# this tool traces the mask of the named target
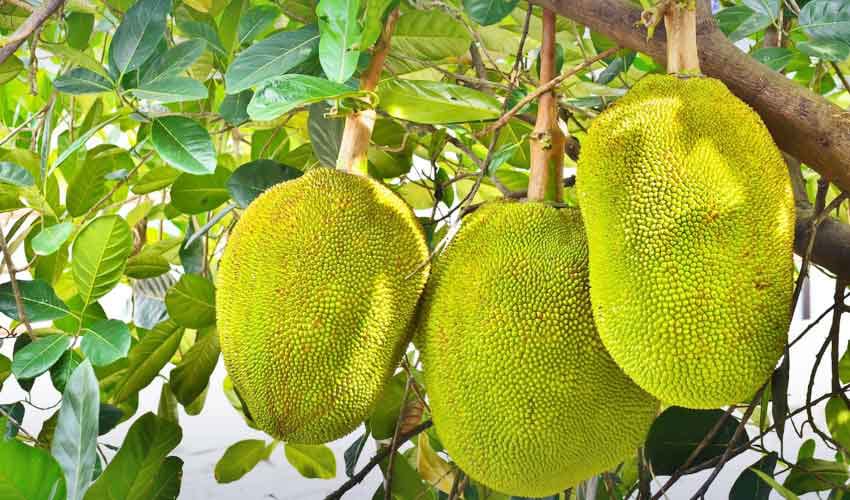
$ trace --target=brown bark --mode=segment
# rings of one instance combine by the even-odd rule
[[[528,193],[528,199],[534,201],[546,201],[563,202],[563,168],[565,145],[565,137],[558,124],[558,110],[557,99],[554,88],[540,95],[538,102],[538,112],[536,124],[531,137],[531,162]],[[543,33],[540,57],[540,86],[544,85],[556,78],[555,63],[556,14],[546,8],[543,13]]]
[[[352,173],[367,176],[368,172],[368,150],[377,115],[375,109],[366,109],[352,113],[347,117],[336,168]],[[392,34],[400,11],[396,8],[389,15],[384,26],[381,37],[375,46],[370,63],[367,68],[361,76],[360,90],[374,91],[379,82],[386,58],[390,50]]]
[[[44,4],[41,8],[33,12],[21,26],[12,34],[8,38],[4,46],[0,48],[0,65],[4,62],[22,45],[25,40],[39,29],[49,17],[61,7],[65,0],[51,0]]]
[[[835,274],[840,280],[850,280],[850,226],[832,217],[825,217],[817,228],[811,254],[811,261]],[[813,229],[813,222],[817,216],[815,208],[809,200],[798,161],[787,155],[785,156],[793,186],[797,216],[795,226],[795,253],[801,256],[805,255]]]
[[[801,160],[842,189],[850,191],[850,112],[842,110],[825,99],[761,64],[742,52],[720,32],[710,15],[706,13],[705,2],[701,2],[697,31],[701,69],[706,75],[720,79],[740,98],[754,108],[761,116],[781,149]],[[661,62],[666,62],[666,32],[660,28],[652,40],[647,41],[645,28],[635,25],[641,21],[641,10],[625,0],[534,0],[535,2],[611,38],[618,44],[646,53]]]

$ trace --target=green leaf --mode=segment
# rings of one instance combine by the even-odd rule
[[[171,76],[155,80],[151,82],[145,83],[131,91],[137,98],[151,100],[163,103],[169,103],[189,101],[204,99],[208,98],[208,91],[206,87],[196,80],[190,78],[175,76]]]
[[[770,475],[766,474],[760,470],[755,470],[755,469],[751,471],[776,491],[784,498],[787,500],[799,500],[799,498],[792,492],[788,490],[780,484],[772,477]]]
[[[182,326],[196,329],[211,325],[215,322],[215,288],[209,280],[196,274],[184,274],[175,286],[168,290],[165,300],[167,309],[171,318]]]
[[[121,409],[115,406],[107,404],[101,404],[99,409],[98,424],[98,435],[104,435],[116,427],[121,420],[123,413]]]
[[[148,496],[141,496],[141,494],[134,496],[140,500],[144,498],[149,498],[153,500],[174,500],[178,498],[180,491],[182,481],[183,469],[183,460],[178,457],[172,456],[168,456],[164,461],[150,487],[139,490],[143,492],[149,491]]]
[[[519,0],[464,0],[463,5],[469,17],[477,23],[485,26],[497,23],[509,14],[516,6]]]
[[[2,385],[8,378],[12,374],[11,367],[11,360],[4,355],[0,354],[0,389],[2,389]]]
[[[192,346],[183,356],[181,362],[170,372],[170,382],[172,390],[180,403],[187,406],[200,397],[208,385],[211,375],[217,364],[220,352],[219,338],[216,328],[212,326],[198,332],[198,338]]]
[[[5,464],[0,470],[0,498],[8,499],[33,500],[52,500],[63,499],[67,497],[65,481],[62,470],[53,458],[43,449],[28,446],[19,441],[13,440],[0,440],[0,463]]]
[[[98,217],[87,225],[76,238],[73,245],[71,266],[73,278],[84,304],[90,304],[106,294],[118,283],[123,274],[127,259],[132,251],[132,238],[129,226],[121,217],[114,215]]]
[[[21,402],[0,404],[0,409],[3,409],[0,413],[0,429],[4,430],[2,438],[4,440],[15,439],[21,429],[19,424],[23,422],[26,412],[25,408]]]
[[[161,189],[171,185],[181,174],[179,171],[166,166],[160,166],[146,173],[137,183],[132,186],[131,191],[136,194],[147,194]]]
[[[264,121],[270,121],[298,107],[324,100],[346,97],[358,94],[359,90],[351,88],[343,84],[332,82],[326,79],[305,75],[284,75],[264,84],[254,95],[247,108],[247,112],[253,120]]]
[[[154,53],[165,33],[166,27],[166,18],[171,9],[171,0],[139,0],[126,12],[121,23],[116,30],[109,47],[109,64],[121,75],[141,67]]]
[[[777,453],[771,453],[764,456],[750,467],[744,470],[735,482],[730,492],[729,500],[769,500],[771,487],[760,479],[755,472],[759,471],[769,476],[772,476],[777,462]]]
[[[12,364],[12,373],[19,379],[26,379],[35,377],[45,372],[58,360],[71,344],[71,337],[61,334],[41,337],[14,353]]]
[[[758,14],[768,17],[773,20],[777,19],[780,12],[781,0],[743,0],[743,4],[745,5]]]
[[[850,410],[847,406],[842,398],[838,396],[833,396],[828,401],[825,411],[825,416],[828,429],[833,439],[846,449],[850,449]]]
[[[393,436],[400,411],[404,401],[406,381],[406,374],[398,374],[391,378],[389,382],[385,385],[384,389],[372,413],[369,417],[369,425],[373,437],[377,440],[389,439]]]
[[[367,0],[366,4],[363,29],[360,44],[361,50],[367,49],[376,43],[380,36],[383,30],[386,11],[392,4],[394,0]],[[398,25],[396,25],[396,32],[397,34]]]
[[[159,55],[146,70],[143,75],[141,80],[142,86],[161,80],[167,79],[178,75],[186,71],[202,54],[206,46],[206,41],[198,39],[193,39],[178,44]]]
[[[801,42],[797,44],[797,48],[803,53],[809,56],[814,57],[828,61],[841,62],[850,57],[850,44],[836,40],[817,40],[809,42]]]
[[[279,183],[294,179],[302,175],[300,170],[284,165],[272,160],[260,159],[241,165],[230,177],[227,183],[228,190],[232,198],[241,208],[245,208],[257,197],[266,190]]]
[[[368,425],[367,425],[364,433],[353,442],[351,444],[344,452],[345,473],[350,478],[354,476],[357,462],[367,442],[370,435],[370,431]]]
[[[28,170],[14,163],[6,161],[0,161],[0,183],[23,187],[34,186],[35,180]]]
[[[211,22],[195,21],[190,21],[178,19],[178,27],[189,37],[204,40],[209,50],[223,57],[226,53],[224,49],[215,27]]]
[[[87,53],[73,48],[65,44],[61,44],[45,43],[43,42],[38,44],[40,49],[44,49],[50,52],[65,64],[72,66],[84,68],[108,79],[109,75],[98,60]]]
[[[407,457],[400,453],[396,452],[394,459],[392,495],[395,498],[402,498],[409,499],[418,498],[435,498],[429,494],[432,490],[429,485],[423,482],[422,477],[413,467]],[[380,464],[381,470],[386,472],[388,466],[389,458],[385,458]],[[536,500],[557,500],[550,497]],[[378,498],[384,498],[383,493]]]
[[[228,94],[235,94],[273,78],[284,74],[313,57],[318,48],[319,40],[319,33],[313,25],[299,30],[279,32],[252,45],[238,55],[228,68],[225,74],[225,83]]]
[[[15,56],[11,55],[2,63],[0,63],[0,84],[4,84],[14,79],[24,68],[23,63]]]
[[[23,308],[28,320],[32,322],[53,320],[61,318],[71,313],[68,306],[57,296],[49,284],[41,280],[34,280],[30,281],[18,279],[17,283],[21,297]],[[23,321],[19,316],[11,282],[0,284],[0,313],[5,315],[17,321]]]
[[[68,45],[77,50],[83,51],[88,47],[90,38],[94,25],[94,15],[90,13],[80,12],[72,12],[66,15],[66,20],[68,35]]]
[[[158,416],[164,419],[175,423],[179,423],[179,413],[178,409],[179,405],[177,400],[172,391],[170,384],[167,382],[162,384],[160,394],[157,411]]]
[[[335,168],[341,144],[345,124],[343,120],[337,119],[329,119],[324,116],[329,109],[326,104],[321,102],[309,106],[308,123],[308,132],[310,139],[310,146],[313,150],[316,157],[323,166]]]
[[[183,213],[192,214],[202,213],[216,208],[228,200],[230,196],[226,186],[231,172],[222,167],[217,167],[213,175],[202,175],[182,174],[173,184],[170,191],[172,205]]]
[[[97,459],[97,446],[99,407],[99,384],[89,361],[84,361],[73,372],[64,390],[56,428],[54,432],[51,448],[51,452],[64,472],[68,494],[68,500],[81,500],[91,481]]]
[[[53,83],[57,91],[68,94],[77,95],[106,92],[111,92],[114,88],[113,83],[100,75],[87,69],[77,67],[56,78]]]
[[[275,446],[274,442],[268,446],[265,441],[250,439],[238,442],[228,447],[221,459],[218,461],[215,467],[215,478],[218,483],[229,483],[239,479],[249,472],[260,462],[268,459]]]
[[[774,372],[771,377],[771,385],[770,390],[772,403],[771,406],[771,413],[773,417],[776,432],[780,439],[782,439],[787,418],[788,412],[788,387],[790,371],[790,364],[788,352],[786,352],[779,367]]]
[[[850,476],[846,464],[813,458],[807,458],[798,461],[784,481],[783,486],[792,492],[799,495],[812,492],[829,490],[846,483]]]
[[[153,146],[162,158],[173,167],[184,172],[201,175],[214,173],[217,162],[215,151],[209,133],[202,127],[191,119],[179,116],[169,116],[154,120],[151,135]]]
[[[39,232],[32,240],[31,245],[34,252],[38,255],[44,256],[52,254],[58,250],[68,239],[74,230],[74,226],[70,221],[46,227]]]
[[[180,261],[185,273],[190,273],[201,274],[205,265],[203,242],[200,238],[192,239],[196,232],[196,228],[193,222],[190,220],[185,233],[185,237],[180,246],[179,253]]]
[[[308,478],[331,479],[336,476],[336,465],[335,458],[332,451],[326,445],[313,445],[285,443],[285,455],[288,462],[304,477]]]
[[[400,80],[395,79],[382,81],[377,90],[380,100],[380,107],[393,117],[409,121],[428,124],[439,124],[496,119],[500,114],[501,106],[497,99],[480,91],[453,84],[430,81]]]
[[[775,71],[782,71],[794,57],[793,52],[786,48],[771,47],[767,48],[762,48],[755,51],[751,54],[753,58]]]
[[[167,461],[166,456],[178,445],[182,438],[182,431],[178,425],[170,421],[158,417],[152,413],[146,413],[133,423],[119,451],[85,496],[85,500],[114,500],[119,499],[136,500],[166,498],[176,498],[176,493],[172,496],[163,496],[164,491],[173,491],[176,474],[180,468],[174,460]],[[179,491],[179,480],[177,486]]]
[[[229,62],[234,51],[238,46],[238,30],[246,13],[245,10],[251,3],[247,0],[231,0],[222,14],[218,29],[224,50],[224,57]]]
[[[833,41],[842,42],[846,45],[850,45],[850,4],[843,0],[813,0],[802,8],[798,19],[800,27],[812,38],[817,41]]]
[[[771,25],[773,21],[771,17],[755,12],[747,6],[741,5],[737,5],[719,11],[716,16],[719,27],[728,37],[732,41],[737,41],[742,39]]]
[[[682,466],[697,446],[724,415],[724,410],[692,410],[674,406],[668,408],[654,421],[646,441],[646,453],[656,475],[670,475]],[[694,460],[693,464],[699,464],[723,454],[736,431],[739,422],[734,416],[728,416],[719,430]],[[740,439],[732,444],[736,446],[745,443],[748,439],[745,431]]]
[[[85,133],[81,135],[62,152],[53,163],[48,171],[48,175],[87,142],[92,137],[104,127],[122,116],[120,113],[116,113],[94,126],[88,129]]]
[[[336,82],[345,82],[354,74],[360,54],[357,48],[361,35],[361,31],[358,21],[358,15],[360,7],[360,0],[320,0],[316,8],[321,36],[319,43],[319,58],[321,66],[328,78]]]
[[[128,366],[125,376],[116,389],[112,397],[113,403],[121,403],[151,383],[159,372],[168,362],[177,350],[183,333],[183,328],[172,320],[166,320],[147,332],[140,341],[130,350],[128,358]]]
[[[62,355],[58,361],[54,365],[50,367],[50,376],[51,382],[57,391],[64,392],[68,382],[75,369],[80,365],[83,360],[82,354],[75,350],[67,350]]]
[[[162,254],[155,252],[150,252],[142,251],[142,252],[128,259],[125,274],[129,277],[136,279],[142,279],[151,278],[165,274],[170,270],[170,263]]]
[[[280,14],[279,8],[273,5],[259,5],[251,8],[241,17],[238,27],[238,41],[239,45],[247,44],[253,40],[271,26]]]
[[[79,168],[69,183],[66,198],[68,212],[74,216],[84,215],[110,192],[107,185],[109,174],[116,172],[132,170],[134,164],[129,154],[126,150],[110,144],[103,144],[90,149],[87,153],[85,159],[86,168]]]
[[[87,358],[96,366],[105,366],[127,355],[131,342],[129,327],[122,321],[111,319],[97,320],[88,326],[83,327],[81,332],[83,336],[80,348]]]
[[[253,96],[253,90],[245,90],[235,94],[227,94],[224,98],[219,108],[219,113],[229,125],[239,125],[249,120],[247,108]]]

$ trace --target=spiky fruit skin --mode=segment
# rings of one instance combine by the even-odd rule
[[[672,76],[650,76],[641,81],[621,100],[595,120],[583,145],[578,172],[577,193],[589,236],[591,295],[597,327],[609,353],[633,380],[665,403],[692,408],[711,408],[748,401],[771,374],[783,350],[789,325],[793,278],[794,200],[786,165],[760,117],[730,92],[721,81],[707,78],[680,79]]]
[[[658,402],[629,380],[605,351],[593,325],[588,285],[587,248],[580,215],[576,209],[558,210],[542,203],[495,202],[484,206],[468,216],[444,253],[438,257],[424,295],[417,330],[417,345],[422,348],[425,379],[436,431],[451,458],[472,478],[500,492],[518,496],[539,497],[551,495],[614,466],[633,453],[642,442],[658,410]]]
[[[427,278],[428,249],[420,226],[411,209],[389,189],[370,179],[330,169],[314,169],[297,179],[273,187],[251,203],[235,227],[223,255],[217,279],[217,320],[225,366],[257,425],[272,436],[293,443],[324,443],[348,434],[367,417],[408,344],[416,305]]]

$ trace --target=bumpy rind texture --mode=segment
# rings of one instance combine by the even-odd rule
[[[410,208],[389,189],[372,180],[330,169],[313,169],[298,179],[275,186],[257,198],[246,210],[228,241],[217,278],[217,319],[226,368],[257,425],[272,436],[289,442],[324,443],[348,434],[367,417],[407,346],[417,303],[427,278],[428,251],[421,228]]]
[[[595,120],[584,143],[578,172],[578,195],[589,238],[591,295],[597,327],[608,351],[630,377],[665,403],[694,408],[712,408],[749,400],[770,375],[783,350],[788,328],[793,269],[794,199],[784,160],[758,115],[728,91],[722,82],[707,78],[680,79],[672,76],[650,76],[641,81],[619,102]]]
[[[449,455],[469,476],[500,492],[518,496],[539,497],[551,495],[614,466],[633,453],[642,442],[658,410],[658,402],[628,379],[605,351],[593,324],[589,293],[586,241],[578,209],[559,210],[541,203],[494,202],[467,216],[445,252],[436,260],[423,299],[415,342],[422,349],[425,379],[436,430]]]

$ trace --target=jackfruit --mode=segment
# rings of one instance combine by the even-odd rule
[[[446,450],[463,471],[485,485],[506,494],[533,497],[549,496],[616,465],[633,453],[643,441],[659,407],[658,402],[628,379],[605,351],[593,325],[588,287],[587,246],[578,209],[557,209],[543,203],[490,202],[465,218],[458,232],[435,264],[422,301],[415,343],[422,350],[424,374],[435,429]]]
[[[389,189],[373,180],[331,169],[317,168],[294,180],[273,186],[250,204],[236,226],[225,249],[217,278],[217,318],[225,366],[256,424],[272,436],[290,442],[314,444],[331,441],[349,433],[367,417],[407,346],[417,303],[427,278],[428,251],[422,230],[411,209]]]
[[[666,403],[692,408],[711,408],[748,401],[771,374],[785,345],[793,283],[794,200],[786,166],[760,117],[715,78],[679,78],[672,76],[647,76],[624,97],[595,120],[583,145],[577,176],[578,199],[589,237],[591,295],[594,317],[602,339],[611,356],[637,384]]]

